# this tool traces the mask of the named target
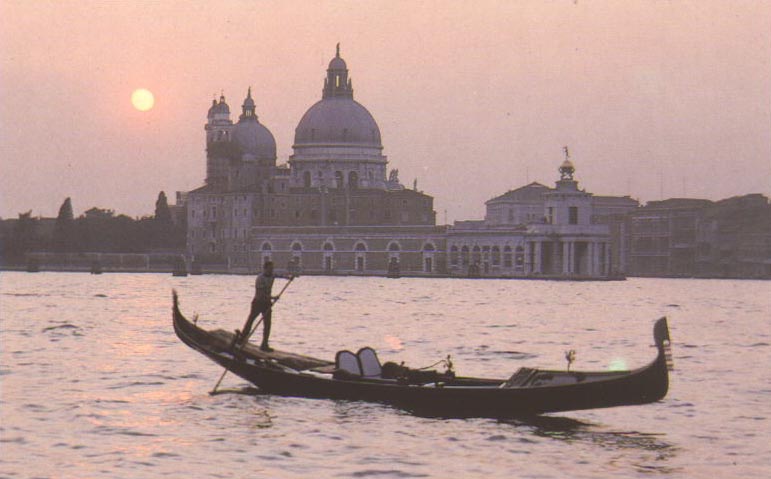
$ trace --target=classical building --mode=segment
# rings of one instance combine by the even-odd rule
[[[575,167],[567,158],[560,167],[560,178],[553,189],[535,182],[489,200],[484,221],[458,221],[447,231],[448,272],[453,275],[465,276],[522,277],[560,277],[593,279],[610,278],[618,273],[618,268],[614,267],[611,231],[603,215],[597,214],[596,201],[602,206],[610,203],[612,211],[636,208],[637,202],[626,197],[596,197],[578,188],[578,183],[574,178]]]

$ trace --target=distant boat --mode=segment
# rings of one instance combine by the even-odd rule
[[[101,263],[97,260],[96,260],[92,262],[90,270],[91,274],[102,274],[102,268]]]
[[[28,260],[26,266],[26,271],[31,273],[35,273],[40,271],[39,263],[38,260],[33,258]]]
[[[652,403],[666,397],[669,383],[668,374],[670,365],[669,334],[666,318],[659,319],[654,325],[654,337],[658,352],[656,358],[648,365],[629,371],[593,372],[544,370],[522,367],[507,379],[492,379],[456,376],[449,367],[445,372],[414,370],[392,363],[381,365],[375,351],[364,347],[357,353],[342,351],[336,354],[335,362],[281,351],[265,352],[248,343],[242,347],[235,347],[235,334],[224,330],[204,330],[186,319],[179,310],[177,293],[173,293],[173,323],[176,334],[187,345],[268,393],[287,396],[369,401],[387,403],[421,415],[444,417],[519,417],[554,412]]]

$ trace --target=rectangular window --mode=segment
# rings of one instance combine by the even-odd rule
[[[569,224],[573,225],[577,225],[578,223],[578,207],[572,206],[571,206],[568,211],[569,215]]]

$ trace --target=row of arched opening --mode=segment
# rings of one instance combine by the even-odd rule
[[[513,248],[507,244],[502,250],[499,246],[480,246],[476,245],[472,247],[465,245],[460,247],[453,245],[450,249],[450,254],[449,261],[451,266],[458,266],[467,267],[470,265],[489,265],[507,268],[513,268],[517,271],[523,271],[525,262],[525,249],[521,246],[517,246]]]
[[[398,241],[391,241],[387,247],[387,251],[392,252],[398,252],[403,251]],[[353,251],[358,252],[364,252],[368,251],[367,243],[360,241],[354,245]],[[337,251],[333,243],[328,241],[322,245],[322,251],[329,252]],[[428,242],[423,245],[422,251],[427,252],[435,252],[437,247],[432,243]],[[292,252],[302,252],[303,248],[302,243],[298,242],[293,242],[290,248]],[[268,252],[273,250],[273,245],[267,241],[262,243],[261,247],[261,251]]]
[[[367,254],[369,249],[365,241],[357,241],[352,250],[354,254],[354,267],[356,271],[363,272],[367,270]],[[435,265],[434,256],[437,248],[432,242],[425,242],[422,248],[422,271],[429,273],[434,272]],[[335,267],[335,252],[343,252],[337,250],[332,242],[326,241],[322,246],[322,269],[326,271],[333,271]],[[304,250],[302,243],[295,241],[290,246],[291,261],[287,266],[290,271],[299,271],[302,267],[302,255]],[[402,248],[398,241],[391,241],[387,246],[386,250],[389,264],[399,263]],[[262,255],[263,262],[272,259],[273,247],[270,242],[264,241],[260,248]]]

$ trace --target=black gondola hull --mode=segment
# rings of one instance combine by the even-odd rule
[[[467,378],[459,377],[448,381],[425,384],[405,384],[394,380],[366,379],[338,379],[329,374],[318,374],[310,370],[298,370],[271,359],[269,355],[257,355],[234,350],[222,331],[218,331],[219,337],[212,332],[200,328],[186,319],[179,310],[175,295],[174,308],[174,326],[176,334],[186,344],[235,374],[257,386],[261,391],[272,394],[298,397],[370,401],[385,403],[422,415],[446,417],[520,417],[545,413],[652,403],[664,398],[668,390],[668,354],[669,336],[665,317],[659,320],[653,330],[658,350],[657,357],[648,365],[632,371],[610,372],[573,372],[533,370],[535,380],[526,385],[515,387],[505,387],[506,380]],[[330,364],[321,360],[294,355],[299,358]]]

